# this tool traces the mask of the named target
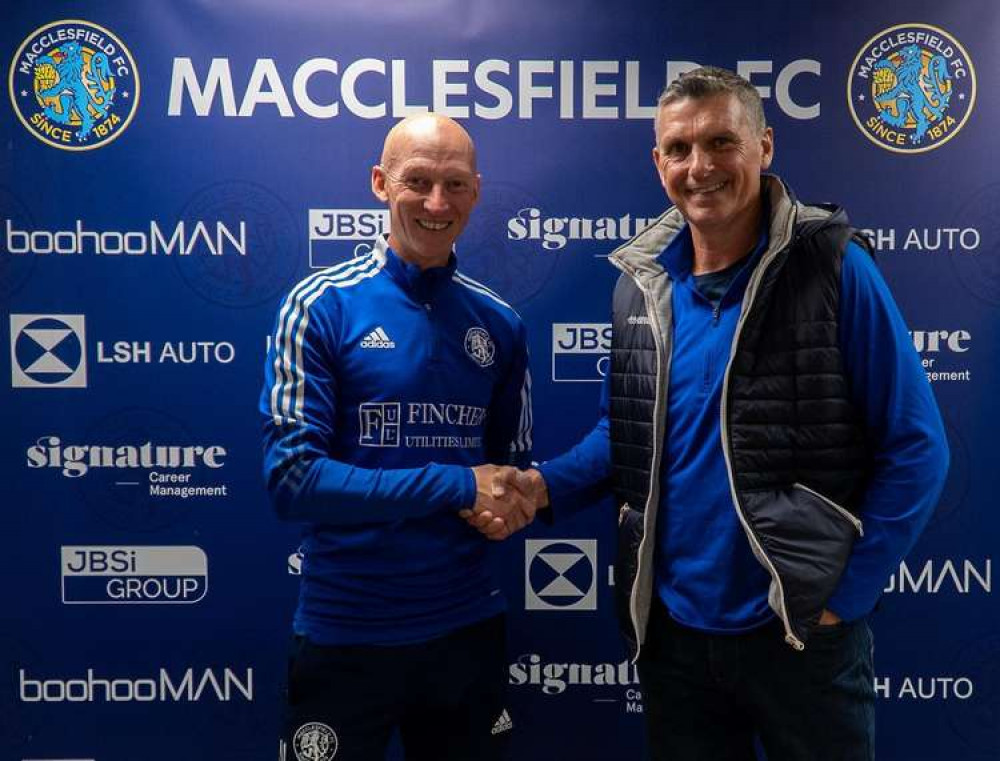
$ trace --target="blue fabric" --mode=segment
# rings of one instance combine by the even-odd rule
[[[753,556],[733,506],[722,450],[719,418],[721,386],[741,302],[752,267],[759,261],[765,238],[731,283],[716,312],[692,284],[690,234],[685,228],[665,251],[662,260],[676,282],[673,292],[674,340],[656,553],[656,580],[658,593],[679,622],[706,631],[739,632],[759,626],[773,616],[766,603],[769,577]],[[839,336],[852,399],[862,414],[874,452],[873,475],[860,507],[865,536],[856,541],[851,559],[827,607],[848,621],[871,612],[888,578],[913,544],[932,513],[944,482],[949,456],[942,421],[906,326],[884,281],[867,252],[851,242],[842,267]],[[599,424],[575,448],[541,466],[556,515],[570,515],[607,486],[610,472],[606,380]]]
[[[689,229],[686,225],[659,258],[672,278],[673,352],[670,373],[664,455],[661,470],[661,498],[657,524],[655,572],[657,592],[674,618],[688,626],[709,631],[739,631],[758,626],[774,616],[767,603],[769,576],[753,555],[733,505],[721,440],[720,411],[724,376],[746,286],[767,245],[767,229],[762,225],[757,244],[743,267],[736,272],[717,307],[699,291],[691,273],[693,250]]]
[[[849,248],[843,266],[839,338],[853,401],[865,420],[870,444],[874,453],[874,469],[859,510],[865,535],[855,542],[851,559],[827,607],[846,620],[854,620],[872,611],[886,582],[929,521],[943,487],[950,459],[945,430],[933,393],[902,316],[872,258],[855,245]]]
[[[486,572],[486,541],[455,514],[475,502],[475,483],[470,467],[485,462],[512,462],[523,467],[530,462],[530,382],[524,326],[516,313],[493,293],[457,272],[453,256],[449,266],[422,271],[402,261],[381,242],[374,253],[306,279],[290,293],[280,311],[267,361],[260,407],[264,420],[264,474],[276,512],[283,519],[305,523],[303,575],[294,631],[322,644],[393,644],[426,640],[502,611],[504,602]]]

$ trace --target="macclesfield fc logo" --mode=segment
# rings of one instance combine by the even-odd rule
[[[917,153],[931,150],[947,142],[962,129],[973,109],[976,96],[976,77],[972,62],[962,45],[945,30],[923,24],[904,24],[882,31],[865,43],[854,60],[848,79],[847,98],[854,121],[867,138],[885,149],[902,153]]]
[[[493,364],[495,356],[495,344],[487,331],[481,327],[476,326],[468,329],[465,338],[465,348],[469,357],[481,367],[487,367]]]
[[[85,322],[84,315],[10,314],[10,338],[12,377],[12,386],[16,388],[85,388],[87,384]]]
[[[14,110],[25,127],[36,137],[51,146],[70,151],[92,150],[116,139],[131,122],[138,104],[140,92],[139,75],[130,52],[111,31],[90,22],[78,20],[64,20],[51,23],[36,30],[24,40],[14,56],[9,73],[9,93]]]
[[[339,743],[336,733],[328,725],[318,722],[309,722],[299,727],[294,736],[292,742],[296,761],[331,761],[337,754]]]

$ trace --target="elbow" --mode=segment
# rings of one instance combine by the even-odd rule
[[[294,520],[294,496],[290,494],[287,490],[282,489],[280,483],[269,482],[267,485],[270,505],[275,516],[279,521],[285,522]]]
[[[917,466],[911,470],[914,484],[922,484],[924,493],[928,495],[929,509],[935,508],[944,488],[950,468],[951,454],[947,437],[943,424],[939,424],[927,431],[919,445],[918,456],[912,463]]]
[[[283,468],[276,468],[265,474],[266,486],[273,511],[278,520],[285,522],[301,521],[300,508],[306,471],[294,462]]]
[[[279,493],[272,493],[270,501],[274,515],[279,521],[286,522],[295,521],[294,500],[287,495]]]
[[[937,490],[939,494],[943,488],[947,478],[950,469],[951,459],[951,453],[946,434],[942,429],[935,442],[931,459],[932,463],[931,467],[937,478]]]

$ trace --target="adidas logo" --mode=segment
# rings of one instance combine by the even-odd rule
[[[513,723],[507,709],[504,709],[502,713],[493,726],[491,733],[493,735],[497,735],[503,732],[511,730],[513,727]]]
[[[378,326],[367,335],[361,342],[361,348],[372,349],[394,349],[396,345],[381,326]]]

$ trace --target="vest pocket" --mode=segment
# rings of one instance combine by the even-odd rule
[[[631,594],[637,578],[639,555],[639,548],[644,532],[644,513],[633,509],[626,503],[619,507],[617,545],[617,556],[615,560],[615,582],[614,593],[619,622],[622,632],[633,652],[636,646],[637,636],[632,625],[630,609]]]
[[[835,511],[843,518],[852,524],[860,537],[864,535],[863,526],[861,520],[848,511],[848,510],[812,489],[800,483],[794,483],[793,488],[804,491],[816,497],[824,504],[831,509]]]
[[[746,493],[743,501],[746,516],[780,580],[790,625],[797,637],[804,643],[838,583],[854,543],[861,530],[860,522],[847,511],[813,490],[800,484],[795,484],[789,488]]]

